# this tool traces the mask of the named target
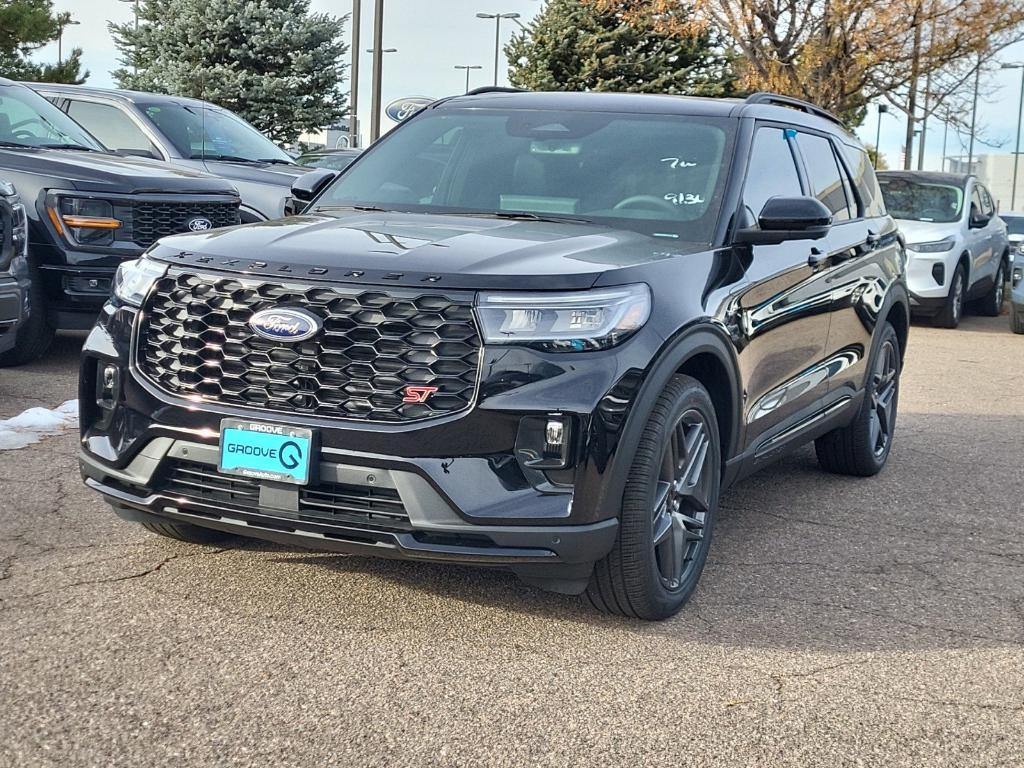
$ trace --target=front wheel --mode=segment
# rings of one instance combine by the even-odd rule
[[[680,375],[673,378],[658,399],[650,415],[631,465],[625,487],[617,541],[608,556],[597,564],[586,593],[593,606],[605,612],[651,620],[665,619],[678,612],[695,590],[707,558],[720,489],[722,460],[716,413],[707,390],[694,378]]]
[[[898,337],[892,325],[887,322],[881,331],[879,342],[866,382],[864,399],[856,417],[849,426],[833,430],[815,441],[816,454],[823,469],[833,473],[865,477],[877,474],[884,466],[892,447],[896,426],[901,367],[901,355]]]

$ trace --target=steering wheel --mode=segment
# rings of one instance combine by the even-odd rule
[[[659,210],[669,212],[673,214],[677,214],[677,208],[673,204],[666,200],[652,195],[635,195],[622,200],[613,206],[613,210],[634,209]]]
[[[39,138],[37,135],[30,131],[26,130],[14,130],[11,134],[13,138],[18,139],[34,139]]]

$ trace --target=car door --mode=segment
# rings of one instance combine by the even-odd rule
[[[969,277],[969,288],[977,284],[979,280],[988,276],[988,266],[992,256],[991,237],[988,223],[984,223],[984,205],[980,184],[976,181],[972,181],[970,193],[967,226],[967,240],[971,263],[971,273]]]
[[[988,189],[982,184],[978,184],[982,196],[983,214],[989,218],[984,228],[987,236],[989,259],[986,271],[987,276],[994,279],[1003,256],[1008,250],[1008,243],[1005,224],[998,215],[995,203]]]
[[[858,146],[842,141],[839,137],[800,132],[798,144],[812,191],[833,213],[833,227],[821,244],[823,276],[831,291],[832,306],[824,359],[828,375],[828,405],[837,404],[855,396],[864,385],[874,332],[889,288],[901,272],[903,252],[898,240],[896,224],[885,213],[880,191],[868,155]]]
[[[738,358],[744,390],[744,444],[758,454],[776,442],[772,439],[796,426],[814,412],[827,390],[824,353],[828,330],[830,291],[819,265],[812,263],[816,243],[810,239],[789,241],[774,245],[752,244],[744,284],[736,299],[741,351]],[[754,131],[737,223],[738,228],[757,226],[757,215],[769,198],[801,196],[806,192],[795,154],[794,130],[775,124],[758,124]]]

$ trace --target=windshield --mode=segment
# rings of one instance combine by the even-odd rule
[[[1024,235],[1024,216],[1012,216],[1003,214],[1001,217],[1006,224],[1009,235]]]
[[[954,185],[910,180],[905,178],[880,176],[879,181],[886,206],[890,215],[897,219],[942,223],[956,222],[960,219],[964,196],[963,189]]]
[[[695,242],[710,242],[717,221],[732,134],[731,121],[696,117],[561,111],[475,110],[426,111],[400,127],[339,178],[317,202],[314,210],[360,206],[414,212],[493,215],[580,220]]]
[[[292,162],[290,157],[266,137],[236,115],[220,108],[202,107],[167,102],[158,104],[139,104],[141,110],[184,158],[215,160],[220,159],[248,162]]]
[[[100,151],[105,151],[86,131],[50,102],[27,87],[15,85],[0,85],[0,145],[34,147],[78,147]]]

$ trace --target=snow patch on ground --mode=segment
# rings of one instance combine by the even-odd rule
[[[69,400],[52,410],[40,407],[31,408],[12,418],[0,421],[0,450],[10,450],[22,448],[38,442],[45,436],[58,434],[77,425],[78,419],[78,400]]]

